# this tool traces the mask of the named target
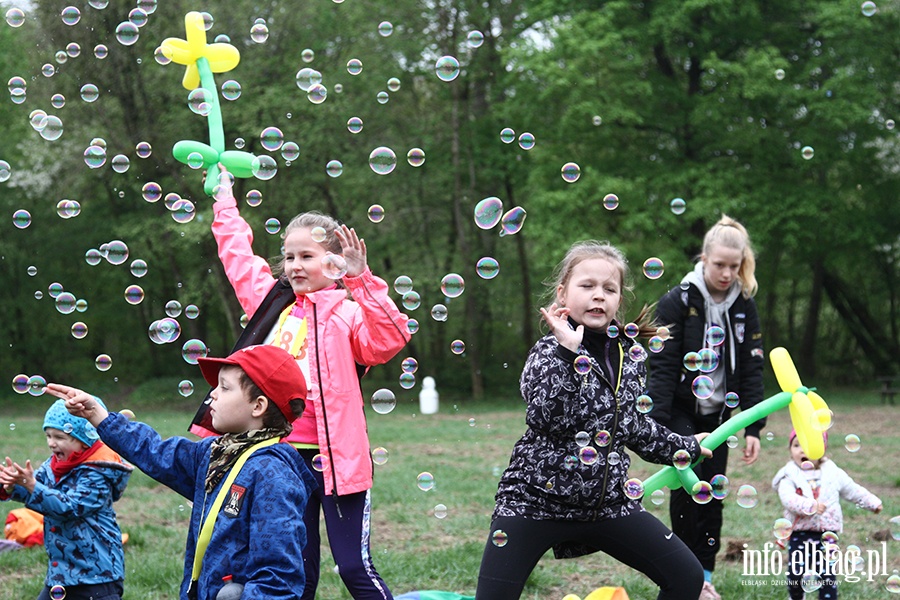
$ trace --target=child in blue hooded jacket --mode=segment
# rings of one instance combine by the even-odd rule
[[[149,425],[129,421],[118,413],[108,413],[94,396],[68,386],[48,384],[47,392],[65,399],[69,412],[86,418],[97,427],[99,436],[149,476],[194,502],[185,554],[185,573],[180,592],[181,600],[214,600],[230,575],[232,582],[243,586],[242,600],[278,600],[299,599],[306,584],[301,553],[307,537],[303,517],[309,494],[318,485],[295,448],[279,441],[291,431],[291,423],[302,413],[307,392],[305,381],[293,356],[273,345],[245,347],[224,359],[202,358],[198,361],[205,379],[214,387],[210,408],[214,427],[224,435],[193,441],[179,437],[163,440]]]
[[[15,500],[44,516],[44,541],[49,563],[44,588],[37,600],[46,600],[64,596],[70,600],[119,600],[123,592],[124,558],[121,533],[113,506],[125,490],[133,468],[99,439],[96,430],[86,419],[70,415],[61,399],[46,411],[43,427],[52,456],[35,470],[28,460],[23,467],[6,456],[6,465],[0,465],[0,500]]]

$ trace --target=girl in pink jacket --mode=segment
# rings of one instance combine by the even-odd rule
[[[359,378],[369,367],[387,362],[410,340],[405,317],[389,297],[387,283],[373,275],[367,265],[366,245],[354,230],[328,216],[313,212],[299,214],[287,225],[283,233],[283,256],[274,276],[267,260],[252,253],[252,230],[238,212],[228,173],[220,166],[222,172],[215,196],[213,231],[223,268],[249,320],[234,349],[256,344],[275,344],[294,355],[308,383],[307,407],[286,440],[294,445],[316,475],[320,489],[310,497],[304,518],[309,538],[302,554],[307,578],[302,600],[315,598],[320,566],[319,514],[323,511],[331,551],[344,584],[355,599],[392,600],[390,590],[375,570],[369,550],[372,468]],[[208,402],[203,403],[190,429],[199,435],[215,433],[209,418]]]

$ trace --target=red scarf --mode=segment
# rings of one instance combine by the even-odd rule
[[[106,446],[98,439],[88,448],[84,450],[74,452],[66,459],[62,460],[58,460],[55,455],[51,457],[51,469],[57,481],[72,470],[85,462],[98,451]]]

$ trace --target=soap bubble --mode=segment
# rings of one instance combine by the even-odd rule
[[[434,305],[431,310],[431,315],[434,320],[440,322],[445,322],[448,317],[448,312],[447,307],[443,304],[438,303]]]
[[[460,66],[458,60],[452,56],[443,56],[435,62],[435,70],[439,79],[445,82],[451,81],[457,78],[460,72]]]
[[[449,298],[455,298],[460,296],[465,290],[465,283],[463,278],[459,274],[453,273],[449,273],[442,278],[440,285],[440,289],[445,296]]]
[[[393,284],[395,292],[402,295],[405,294],[413,289],[413,283],[411,278],[405,275],[401,275],[395,279]]]
[[[353,134],[359,133],[363,128],[363,120],[358,117],[352,117],[348,120],[347,125],[348,131]]]
[[[189,364],[198,364],[198,359],[207,357],[208,349],[205,343],[198,339],[192,339],[185,342],[182,348],[182,358]]]
[[[419,167],[424,164],[425,160],[425,155],[424,151],[420,148],[415,147],[409,150],[407,154],[407,161],[411,166],[415,167]]]
[[[854,434],[848,434],[845,438],[845,447],[848,452],[854,453],[858,452],[861,446],[860,439],[858,435]]]
[[[111,368],[112,364],[112,360],[110,356],[106,354],[99,354],[95,359],[95,366],[99,371],[103,372],[107,371]]]
[[[576,372],[583,375],[589,373],[591,369],[591,365],[590,358],[585,355],[580,355],[574,359],[574,367]]]
[[[483,257],[476,262],[476,272],[482,279],[494,279],[499,273],[499,264],[497,260],[491,257]]]
[[[421,473],[417,476],[417,486],[420,490],[425,491],[429,491],[433,489],[435,484],[434,477],[431,473],[426,471]]]
[[[387,414],[394,410],[396,406],[396,399],[394,393],[390,390],[386,388],[382,388],[375,391],[371,397],[371,406],[374,411],[379,414]]]
[[[501,230],[500,235],[511,235],[519,232],[522,228],[527,214],[524,208],[518,207],[514,207],[501,216]]]
[[[504,547],[508,542],[508,534],[502,530],[499,529],[492,532],[491,537],[492,543],[497,547]]]
[[[617,195],[613,194],[607,194],[603,199],[603,204],[604,208],[611,211],[616,209],[619,205],[619,199]]]
[[[647,279],[654,280],[658,279],[664,274],[664,264],[662,260],[656,257],[652,257],[645,260],[642,267],[643,273]]]
[[[528,132],[524,132],[518,136],[519,146],[524,150],[531,150],[535,145],[536,140],[534,134]]]
[[[492,228],[501,220],[502,214],[502,201],[496,197],[487,197],[476,204],[474,211],[474,217],[476,224],[479,228],[487,230]]]
[[[561,169],[561,175],[564,181],[568,183],[573,183],[579,179],[581,174],[581,170],[579,164],[572,162],[570,162],[563,165]]]
[[[625,482],[624,487],[625,494],[629,499],[636,500],[641,498],[644,494],[644,486],[641,480],[636,478],[630,478]]]
[[[369,156],[369,165],[373,172],[380,175],[385,175],[390,173],[395,169],[397,162],[395,152],[387,147],[382,146],[374,149]]]
[[[421,303],[421,297],[419,293],[411,289],[410,291],[403,294],[401,301],[404,308],[410,311],[418,309]]]
[[[515,131],[508,127],[501,130],[500,135],[501,141],[506,144],[509,144],[515,141]]]
[[[221,86],[222,97],[230,101],[236,100],[241,96],[242,90],[240,83],[234,80],[228,80],[223,82]]]
[[[708,504],[713,498],[711,484],[705,481],[698,481],[693,486],[691,490],[691,496],[695,503],[703,505]]]
[[[804,159],[809,160],[814,157],[814,149],[810,146],[804,146],[801,150],[801,154]]]
[[[121,45],[128,46],[135,44],[139,37],[139,28],[133,23],[129,21],[120,22],[116,29],[116,38]]]
[[[877,11],[877,6],[875,2],[868,0],[862,3],[861,8],[862,14],[867,17],[873,16]]]
[[[416,310],[420,305],[421,301],[421,297],[419,293],[413,290],[409,290],[411,291],[404,293],[401,300],[403,305],[405,309],[410,310]]]
[[[326,277],[333,280],[340,279],[346,275],[348,267],[346,261],[342,255],[338,254],[327,253],[321,260],[322,268],[322,274]]]
[[[377,465],[383,465],[388,461],[389,457],[389,453],[385,448],[381,447],[377,447],[372,450],[372,455],[373,463]]]
[[[670,203],[670,209],[672,213],[676,215],[680,215],[684,213],[686,209],[686,203],[684,199],[680,198],[674,198]]]
[[[753,485],[745,484],[739,487],[737,494],[737,502],[740,507],[749,509],[755,507],[759,503],[757,492]]]
[[[691,466],[691,458],[690,454],[687,450],[683,449],[679,449],[674,453],[673,458],[673,465],[679,470],[684,470]]]
[[[484,36],[482,32],[477,30],[472,30],[467,35],[467,43],[469,47],[474,48],[478,48],[483,44],[484,40]]]

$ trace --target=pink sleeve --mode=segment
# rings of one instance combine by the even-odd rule
[[[395,356],[406,344],[411,336],[406,327],[408,317],[400,311],[388,295],[388,287],[385,281],[374,276],[368,268],[357,277],[347,277],[343,280],[359,307],[354,316],[351,326],[352,331],[351,344],[355,361],[359,364],[372,366],[385,363]]]
[[[213,206],[214,216],[212,231],[217,244],[219,257],[227,277],[243,309],[250,318],[276,281],[266,260],[253,254],[252,248],[253,234],[249,225],[239,214],[236,201],[233,196],[216,201]]]

